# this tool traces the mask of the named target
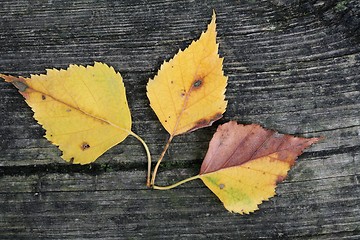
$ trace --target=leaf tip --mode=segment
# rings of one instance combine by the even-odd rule
[[[9,75],[0,74],[0,78],[4,79],[7,82],[11,83],[18,89],[20,93],[24,92],[29,86],[27,84],[24,78],[20,77],[16,77]]]
[[[213,8],[212,18],[210,24],[208,26],[208,30],[211,29],[213,29],[215,32],[216,24],[216,13],[214,9]]]
[[[1,80],[6,81],[6,77],[8,76],[5,75],[0,73],[0,79],[3,79]]]
[[[216,13],[215,9],[213,9],[212,14],[212,21],[215,21],[216,19]]]

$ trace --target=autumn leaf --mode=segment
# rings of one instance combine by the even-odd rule
[[[131,131],[131,116],[126,97],[124,84],[121,75],[112,68],[105,64],[96,62],[93,66],[86,66],[70,65],[67,70],[48,69],[46,75],[33,75],[29,78],[8,76],[0,74],[0,76],[18,88],[20,93],[24,96],[27,104],[31,107],[34,112],[34,117],[46,130],[46,138],[61,149],[63,153],[62,158],[66,161],[79,164],[86,164],[94,161],[107,150],[113,146],[123,141],[129,134],[135,136],[144,144],[140,137],[139,137]]]
[[[241,214],[245,213],[247,214],[256,210],[261,202],[266,200],[275,195],[276,184],[284,180],[288,171],[303,150],[319,140],[319,138],[307,138],[295,137],[290,135],[280,134],[274,131],[265,129],[256,124],[246,125],[237,124],[234,120],[219,126],[210,143],[209,148],[201,167],[200,174],[168,187],[158,187],[157,189],[165,190],[179,185],[185,182],[195,179],[200,178],[211,191],[215,193],[222,202],[227,210]]]
[[[204,127],[209,126],[215,121],[221,118],[226,108],[227,102],[224,95],[227,82],[227,77],[224,76],[222,68],[223,58],[220,58],[218,52],[218,45],[216,42],[216,26],[215,22],[216,16],[214,12],[211,23],[208,26],[207,31],[202,33],[199,40],[192,42],[190,46],[183,51],[179,50],[172,60],[163,63],[153,80],[150,79],[147,86],[147,95],[150,101],[150,105],[159,119],[161,123],[170,135],[169,140],[154,170],[152,184],[154,184],[156,173],[159,165],[171,141],[174,136],[195,130]]]

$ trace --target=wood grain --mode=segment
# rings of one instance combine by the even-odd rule
[[[101,61],[113,66],[123,77],[134,122],[132,130],[147,140],[155,162],[166,142],[167,134],[150,108],[146,95],[146,83],[157,71],[163,61],[171,58],[179,48],[183,49],[204,30],[211,18],[212,8],[217,12],[217,28],[221,54],[224,58],[224,72],[230,77],[226,95],[229,102],[224,118],[211,127],[175,138],[160,169],[157,183],[165,185],[197,174],[212,135],[218,124],[234,119],[242,123],[257,123],[284,133],[311,137],[324,136],[324,140],[307,150],[298,160],[285,182],[277,187],[277,196],[260,206],[260,211],[244,216],[228,213],[214,195],[198,180],[169,191],[148,190],[145,185],[146,157],[142,147],[136,140],[130,137],[106,153],[93,164],[85,166],[69,165],[60,158],[60,151],[43,138],[44,131],[32,117],[32,112],[11,84],[0,82],[0,238],[5,239],[155,239],[202,239],[206,238],[219,239],[297,238],[314,239],[360,239],[360,43],[355,26],[359,4],[354,1],[331,1],[323,6],[320,1],[228,1],[224,2],[202,1],[155,1],[151,2],[78,0],[74,1],[18,1],[2,0],[0,4],[0,73],[27,76],[32,73],[44,73],[46,68],[65,68],[70,64],[91,64],[95,61]],[[338,4],[345,4],[345,10]]]

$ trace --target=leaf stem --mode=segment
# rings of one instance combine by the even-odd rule
[[[200,175],[196,175],[196,176],[191,177],[183,180],[171,185],[167,186],[159,186],[153,185],[153,188],[159,190],[168,190],[176,187],[184,183],[200,178]]]
[[[171,134],[165,146],[163,151],[160,156],[153,171],[151,181],[151,185],[149,186],[154,186],[155,184],[155,180],[158,169],[162,160],[163,159],[166,152],[169,147],[170,144],[173,138],[173,134],[172,136]]]
[[[147,155],[148,163],[147,181],[147,186],[150,187],[151,167],[151,155],[148,147],[144,140],[139,136],[133,132],[131,131],[130,130],[129,134],[134,137],[141,142],[145,149]]]

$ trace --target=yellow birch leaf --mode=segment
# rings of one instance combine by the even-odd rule
[[[183,51],[181,50],[169,61],[163,63],[154,79],[150,79],[147,85],[147,94],[151,106],[161,123],[170,135],[169,139],[154,169],[151,184],[154,185],[156,174],[161,161],[174,136],[201,128],[209,126],[215,121],[221,118],[226,109],[227,103],[225,100],[225,94],[227,82],[227,77],[225,77],[222,68],[223,58],[220,58],[218,52],[218,45],[216,42],[216,16],[214,12],[210,23],[206,32],[203,32],[198,40],[192,42],[190,46]]]
[[[63,152],[62,158],[66,161],[79,164],[86,164],[94,161],[108,149],[122,141],[130,134],[138,138],[135,134],[131,132],[131,117],[125,93],[125,89],[121,75],[112,68],[105,64],[96,62],[93,66],[86,66],[70,65],[67,70],[48,69],[46,75],[33,75],[29,78],[7,76],[0,73],[0,76],[17,87],[19,91],[25,98],[26,103],[31,107],[34,112],[34,118],[46,129],[46,133],[45,137],[54,144],[58,146]]]
[[[224,76],[222,68],[223,59],[218,56],[218,45],[216,42],[216,34],[215,13],[213,13],[212,20],[208,27],[207,31],[202,33],[199,40],[192,42],[190,46],[183,51],[179,50],[172,60],[163,63],[158,73],[153,80],[150,79],[147,86],[147,95],[150,101],[151,106],[161,123],[171,136],[177,135],[211,125],[215,121],[221,118],[226,108],[227,102],[224,95],[227,82],[227,77]]]

